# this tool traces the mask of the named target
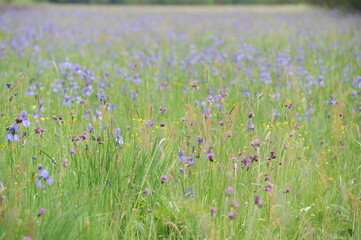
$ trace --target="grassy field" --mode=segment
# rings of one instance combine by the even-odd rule
[[[253,239],[361,239],[361,15],[302,6],[254,7],[100,7],[39,5],[24,7],[0,7],[0,102],[1,106],[0,171],[0,239]]]

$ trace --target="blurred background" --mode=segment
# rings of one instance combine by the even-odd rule
[[[325,7],[349,9],[361,10],[361,0],[0,0],[0,3],[5,4],[20,4],[43,3],[49,2],[54,3],[73,3],[96,4],[124,4],[147,5],[155,4],[162,5],[184,5],[188,4],[201,5],[207,5],[224,4],[228,5],[257,4],[310,4]]]

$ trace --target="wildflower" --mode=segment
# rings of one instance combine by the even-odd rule
[[[22,111],[20,115],[21,115],[23,125],[26,127],[28,127],[30,124],[30,122],[27,117],[27,113],[26,111]]]
[[[46,129],[44,126],[42,127],[37,126],[35,130],[34,130],[36,134],[38,134],[42,135],[43,132],[47,130]]]
[[[71,154],[75,154],[76,153],[76,149],[71,149],[70,152]]]
[[[265,181],[270,181],[271,179],[271,177],[270,176],[266,176]]]
[[[40,208],[38,211],[37,217],[38,216],[39,217],[44,214],[45,214],[45,209],[44,208]]]
[[[163,121],[160,123],[160,127],[165,127],[166,125],[167,124]]]
[[[207,158],[212,162],[214,161],[214,154],[210,152],[207,154]]]
[[[44,186],[42,184],[42,179],[44,179],[48,185],[52,185],[53,183],[53,178],[50,176],[49,175],[48,171],[46,169],[42,169],[43,167],[43,165],[42,164],[38,164],[39,171],[38,172],[39,176],[37,180],[36,179],[37,184],[40,188],[44,188]]]
[[[234,200],[233,199],[231,203],[234,208],[239,208],[240,206],[239,202],[238,204],[237,201],[235,199]]]
[[[94,128],[93,127],[91,124],[88,124],[88,128],[87,128],[83,130],[90,132],[88,133],[92,133]]]
[[[150,128],[152,128],[154,125],[154,120],[147,120],[145,123],[146,126]]]
[[[184,172],[184,168],[182,167],[180,167],[179,170],[180,172]]]
[[[162,175],[161,178],[162,185],[166,180],[167,182],[168,178],[166,175]]]
[[[212,217],[216,217],[216,212],[219,210],[217,208],[213,207],[210,208],[211,215]]]
[[[232,220],[235,219],[237,215],[235,212],[230,212],[226,215]]]
[[[257,140],[252,141],[251,144],[253,147],[258,148],[262,145],[262,141],[257,139]]]
[[[162,105],[159,109],[159,113],[163,114],[167,112],[167,107],[166,109],[165,105]]]
[[[252,118],[256,116],[255,115],[253,112],[251,112],[248,114],[248,118]]]
[[[226,191],[227,195],[230,195],[234,193],[234,188],[230,186],[228,187],[227,187]]]
[[[142,192],[146,195],[150,195],[151,193],[150,189],[147,188]]]
[[[187,159],[187,157],[186,157],[183,149],[180,149],[179,156],[179,161],[183,161]]]
[[[253,124],[251,119],[247,121],[248,129],[249,130],[255,130],[255,128],[254,124]]]
[[[273,185],[271,184],[270,184],[266,186],[265,191],[269,192],[273,189]]]
[[[115,131],[115,133],[116,143],[121,145],[124,144],[122,137],[121,135],[120,137],[120,128],[117,128]]]
[[[228,131],[224,133],[226,137],[230,138],[231,136],[232,138],[232,132],[230,131]]]
[[[200,136],[198,136],[196,140],[199,144],[202,144],[204,142],[202,137]]]
[[[23,240],[31,240],[33,239],[29,236],[25,236],[24,235]]]
[[[263,203],[261,199],[260,200],[260,195],[258,194],[257,193],[254,197],[254,202],[258,207],[262,207],[263,205]]]
[[[20,135],[18,131],[17,133],[17,131],[19,127],[17,123],[15,122],[11,127],[7,127],[6,129],[8,132],[7,137],[6,135],[6,140],[15,141],[20,141]]]
[[[291,192],[291,189],[290,188],[286,188],[285,193],[287,193]]]
[[[221,126],[225,125],[224,124],[224,120],[223,122],[222,120],[217,123]]]
[[[195,195],[192,191],[192,187],[188,187],[184,189],[184,192],[183,197],[186,198],[195,198]]]

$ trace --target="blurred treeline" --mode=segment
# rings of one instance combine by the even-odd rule
[[[343,8],[361,10],[361,0],[0,0],[0,3],[16,3],[20,1],[20,3],[28,2],[41,2],[64,3],[73,3],[96,4],[124,4],[147,5],[157,4],[160,5],[184,5],[188,4],[199,5],[229,5],[236,4],[234,5],[249,4],[307,4],[316,5],[324,7],[338,7]]]
[[[350,8],[361,9],[361,0],[33,0],[36,1],[47,1],[57,3],[96,3],[103,4],[107,3],[116,4],[142,4],[146,5],[153,4],[167,4],[169,5],[174,4],[178,5],[185,4],[209,5],[218,4],[301,4],[312,4],[321,6],[326,7],[339,7]]]

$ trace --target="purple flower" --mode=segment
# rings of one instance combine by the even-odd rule
[[[226,215],[232,220],[235,219],[237,215],[235,212],[230,212]]]
[[[122,136],[120,136],[120,128],[117,128],[115,131],[115,133],[116,143],[121,145],[125,143],[124,142],[122,138]]]
[[[273,185],[271,184],[270,184],[266,186],[265,191],[269,192],[273,189]]]
[[[263,202],[261,201],[260,196],[261,195],[257,194],[255,195],[254,196],[254,200],[255,204],[259,207],[262,207],[263,206]]]
[[[89,132],[90,133],[92,133],[94,128],[93,127],[91,124],[88,124],[88,128],[84,129],[85,130]]]
[[[8,132],[7,137],[6,135],[6,140],[15,141],[20,141],[20,135],[18,131],[17,133],[17,131],[19,127],[17,123],[15,122],[11,127],[7,127],[6,129]]]
[[[31,240],[33,239],[29,236],[25,236],[24,235],[23,240]]]
[[[230,195],[234,193],[234,188],[230,186],[228,188],[227,186],[226,192],[229,196]]]
[[[161,182],[163,183],[168,180],[168,177],[166,175],[162,175],[161,178]]]
[[[217,208],[213,207],[210,208],[211,215],[213,218],[216,217],[216,212],[219,210]]]
[[[210,152],[207,154],[207,158],[212,162],[214,161],[214,154]]]
[[[27,117],[27,113],[26,111],[22,111],[20,115],[21,115],[23,125],[26,127],[28,127],[30,124],[30,122]]]
[[[188,187],[184,189],[184,192],[183,197],[186,198],[195,198],[195,195],[192,191],[192,187]]]
[[[235,199],[231,201],[233,202],[231,203],[234,208],[239,208],[240,206],[239,202],[238,204],[237,201]]]
[[[42,164],[38,164],[39,171],[38,172],[39,176],[36,181],[37,185],[41,188],[45,188],[44,187],[42,183],[42,180],[45,180],[48,185],[52,185],[53,183],[53,178],[50,176],[49,175],[48,170],[44,169],[42,169]]]
[[[179,170],[180,172],[184,172],[184,168],[182,167],[180,167]]]
[[[291,189],[290,188],[286,188],[285,193],[287,193],[291,192]]]
[[[151,193],[150,189],[147,188],[142,192],[146,195],[150,195]]]
[[[38,211],[37,217],[38,215],[38,217],[44,214],[45,214],[45,209],[44,208],[40,208]]]

